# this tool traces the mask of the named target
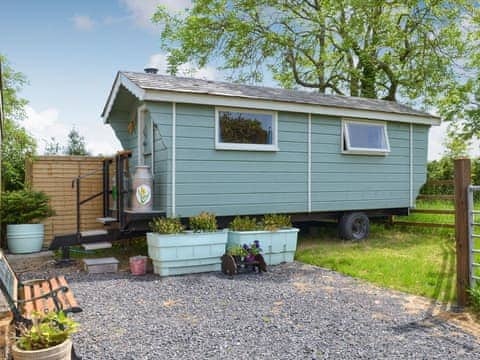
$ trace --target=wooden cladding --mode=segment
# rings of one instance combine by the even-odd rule
[[[95,174],[82,179],[80,195],[81,200],[101,191],[103,187],[103,174],[102,169],[104,157],[67,156],[38,156],[32,161],[26,163],[26,179],[28,186],[35,190],[44,192],[50,196],[52,205],[57,215],[43,221],[45,225],[45,232],[44,247],[48,247],[55,235],[76,233],[76,188],[72,186],[72,182],[77,176],[84,175],[98,170]],[[103,216],[103,200],[101,196],[81,205],[81,230],[102,229],[103,225],[97,222],[96,218]]]

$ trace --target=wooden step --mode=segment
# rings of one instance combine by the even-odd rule
[[[84,266],[84,270],[89,273],[114,273],[118,271],[119,260],[113,257],[107,257],[105,258],[83,259]]]
[[[112,243],[110,242],[98,242],[94,243],[90,243],[82,244],[80,245],[86,250],[94,250],[110,248],[112,247]]]
[[[80,235],[83,237],[97,236],[102,235],[107,235],[109,231],[100,229],[101,230],[89,230],[80,232]]]
[[[108,224],[119,221],[115,218],[111,217],[99,217],[101,218],[97,218],[96,221],[101,223],[105,225]]]

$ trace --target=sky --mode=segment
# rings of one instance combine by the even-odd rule
[[[160,73],[166,73],[166,55],[160,49],[160,27],[152,23],[150,19],[157,5],[165,5],[170,11],[178,11],[190,6],[189,0],[85,0],[81,1],[49,0],[0,0],[0,53],[6,55],[14,69],[25,74],[29,81],[21,95],[29,100],[26,119],[23,125],[37,139],[40,154],[51,137],[64,143],[70,128],[75,127],[85,139],[89,153],[111,155],[122,148],[112,129],[103,123],[100,115],[116,74],[118,70],[141,71],[147,66],[158,67]],[[430,132],[429,159],[437,159],[442,155],[446,124],[439,127],[433,127]],[[213,65],[196,71],[193,76],[215,80],[224,80],[222,75]],[[275,84],[266,83],[269,87]]]

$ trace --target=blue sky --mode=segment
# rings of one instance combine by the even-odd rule
[[[165,5],[174,12],[189,6],[189,0],[86,0],[80,1],[26,0],[16,1],[0,0],[0,53],[5,54],[15,69],[24,73],[30,82],[21,95],[30,100],[24,125],[31,134],[38,139],[40,153],[51,136],[63,143],[68,132],[74,125],[86,139],[88,149],[93,154],[111,154],[120,149],[120,145],[109,126],[103,124],[100,115],[117,70],[142,71],[145,66],[154,65],[160,68],[160,72],[165,72],[165,55],[160,50],[159,42],[160,28],[150,22],[150,18],[157,4]],[[442,142],[445,131],[444,127],[431,130],[429,158],[438,158],[442,150]],[[196,77],[222,80],[221,74],[213,66],[195,71]]]

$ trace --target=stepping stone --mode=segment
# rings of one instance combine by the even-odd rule
[[[83,259],[84,266],[84,270],[89,273],[114,273],[118,271],[119,260],[113,257],[107,257],[105,258]]]
[[[107,230],[103,230],[99,229],[101,230],[89,230],[80,232],[80,235],[83,237],[97,236],[102,235],[107,235],[108,233],[108,231]]]

